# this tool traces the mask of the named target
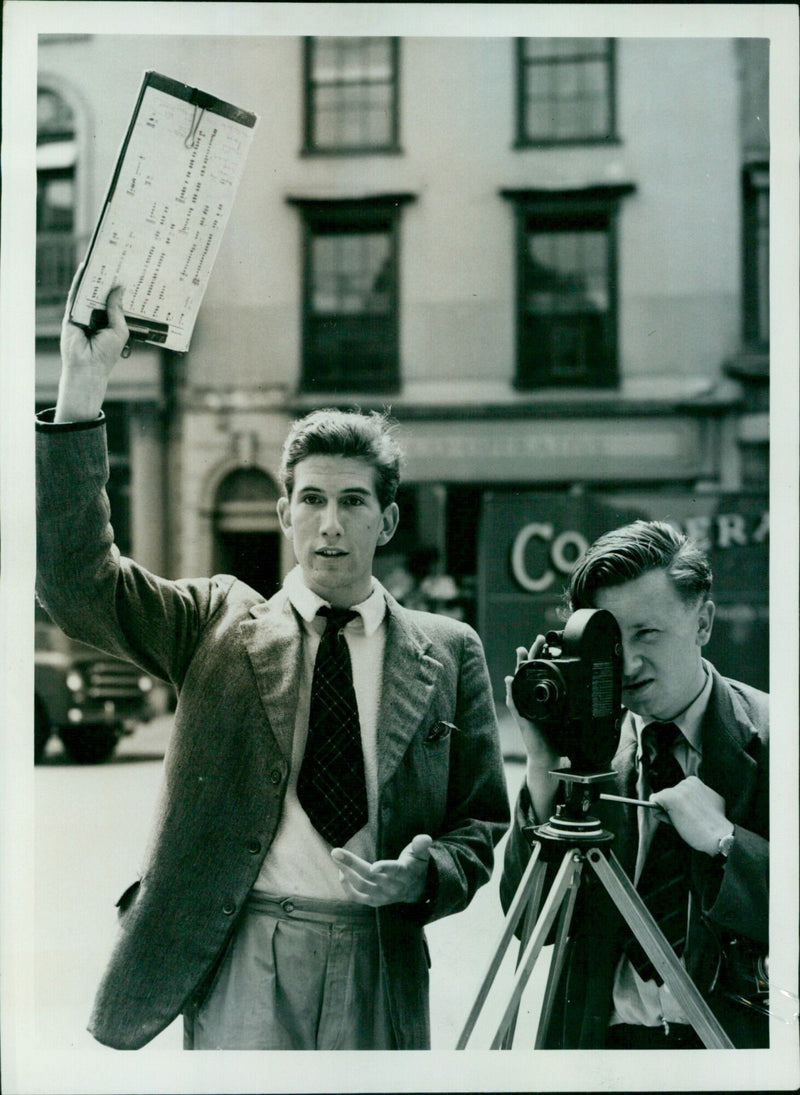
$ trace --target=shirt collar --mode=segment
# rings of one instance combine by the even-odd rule
[[[679,729],[692,748],[701,754],[701,725],[710,697],[713,683],[711,675],[703,664],[705,677],[704,684],[698,696],[680,713],[671,720]],[[642,733],[647,726],[654,721],[660,720],[646,719],[636,713],[630,712],[636,733],[639,756],[642,749]]]
[[[304,620],[310,624],[315,619],[320,607],[330,604],[306,586],[299,564],[284,578],[283,587],[292,605]],[[381,583],[373,577],[371,593],[363,602],[349,607],[359,615],[365,635],[370,636],[377,631],[383,620],[386,610],[385,590]]]

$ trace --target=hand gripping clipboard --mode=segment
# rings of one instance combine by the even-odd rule
[[[124,287],[123,304],[131,338],[180,352],[186,352],[242,173],[257,121],[256,115],[156,72],[148,71],[145,76],[70,308],[69,321],[92,331],[107,326],[106,295],[116,284]]]

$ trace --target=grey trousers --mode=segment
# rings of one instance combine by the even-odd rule
[[[250,896],[236,932],[205,1001],[196,1012],[184,1014],[184,1049],[331,1050],[396,1049],[382,984],[376,911],[340,902],[255,895]]]

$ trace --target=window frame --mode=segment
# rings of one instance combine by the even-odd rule
[[[403,193],[355,199],[322,199],[288,198],[289,203],[299,209],[302,225],[301,354],[298,389],[301,394],[356,392],[367,394],[393,394],[400,390],[400,218],[403,207],[414,199],[414,195]],[[324,384],[315,379],[316,363],[313,354],[313,344],[317,314],[313,309],[313,295],[312,240],[323,228],[340,228],[343,234],[350,230],[373,227],[387,233],[392,261],[392,275],[389,288],[390,305],[386,322],[388,333],[388,365],[368,384],[360,383],[355,387],[342,383],[343,377],[338,374]],[[369,313],[356,313],[365,318]]]
[[[84,106],[73,88],[58,76],[43,71],[37,78],[37,93],[49,94],[62,103],[70,124],[68,129],[40,129],[37,118],[36,141],[36,183],[37,199],[36,242],[36,339],[42,341],[58,338],[63,312],[63,303],[78,263],[88,241],[87,220],[91,206],[87,170],[87,120]],[[70,179],[73,191],[71,229],[42,229],[40,225],[40,201],[42,180],[46,175],[53,179],[59,175]],[[70,168],[41,168],[40,149],[67,141],[74,145],[74,160]]]
[[[516,109],[516,133],[514,148],[542,148],[575,145],[612,145],[621,143],[617,130],[617,39],[606,38],[608,49],[606,58],[607,80],[608,129],[607,133],[565,137],[551,136],[530,136],[527,130],[526,120],[527,88],[527,72],[530,65],[547,63],[553,65],[564,64],[566,59],[559,61],[536,62],[525,58],[524,52],[526,37],[518,37],[514,40],[515,46]]]
[[[770,271],[770,194],[769,161],[747,164],[742,171],[742,305],[743,339],[746,346],[761,350],[768,350],[770,343]],[[762,263],[759,235],[762,228],[759,215],[766,201],[766,264]],[[762,180],[766,175],[766,186]],[[766,316],[761,315],[766,309]]]
[[[618,333],[619,323],[618,257],[618,217],[621,199],[635,191],[634,184],[621,184],[607,187],[601,186],[569,191],[523,190],[502,190],[502,196],[513,203],[515,220],[515,355],[514,388],[519,391],[530,391],[545,388],[566,388],[603,389],[619,387]],[[607,238],[607,288],[609,301],[604,324],[603,364],[595,374],[585,379],[552,376],[552,361],[548,369],[537,373],[526,362],[526,336],[524,331],[525,301],[527,284],[525,266],[532,224],[538,220],[544,231],[558,231],[558,223],[588,221],[601,222]]]
[[[381,37],[389,42],[391,74],[388,82],[392,89],[391,102],[390,133],[388,141],[381,144],[344,144],[332,146],[318,145],[315,140],[315,125],[316,115],[314,99],[313,58],[314,43],[322,36],[305,36],[302,43],[303,57],[303,139],[301,153],[305,156],[341,156],[397,154],[401,152],[399,140],[400,66],[400,38],[388,36],[360,36],[365,37]]]

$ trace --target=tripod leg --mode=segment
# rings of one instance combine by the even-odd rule
[[[575,903],[577,898],[580,875],[576,875],[576,884],[572,885],[561,912],[544,996],[541,1009],[535,1044],[536,1049],[543,1048],[552,1013],[556,991],[560,982],[566,955],[566,949]]]
[[[545,865],[539,862],[541,846],[536,844],[506,916],[502,933],[483,979],[476,998],[455,1048],[464,1049],[470,1037],[490,990],[521,917],[526,910],[532,907],[538,909],[543,886]]]
[[[546,868],[542,865],[541,870],[537,870],[536,881],[526,905],[522,919],[519,947],[516,960],[515,969],[518,969],[539,914]],[[511,1018],[503,1039],[501,1049],[510,1049],[514,1038],[518,1009]],[[537,849],[541,846],[537,845]]]
[[[510,1045],[504,1045],[504,1038],[517,1013],[521,998],[541,949],[562,904],[569,891],[579,880],[582,867],[582,859],[570,848],[566,853],[541,912],[518,969],[511,996],[490,1048],[510,1048]]]
[[[732,1043],[683,967],[632,883],[612,853],[607,857],[599,850],[593,847],[586,856],[611,898],[694,1028],[707,1048],[734,1048]]]

